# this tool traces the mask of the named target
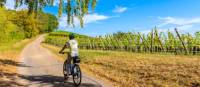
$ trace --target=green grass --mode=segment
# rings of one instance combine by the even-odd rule
[[[37,36],[30,39],[27,39],[15,41],[10,41],[6,43],[1,43],[0,48],[0,52],[9,51],[16,51],[20,52],[24,47],[25,45],[26,47],[26,44],[32,41],[36,38],[37,38]]]

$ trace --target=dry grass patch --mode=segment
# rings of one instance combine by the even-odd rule
[[[164,86],[173,87],[182,87],[187,86],[185,87],[194,86],[200,86],[200,57],[198,56],[179,56],[169,55],[149,54],[130,53],[120,52],[110,52],[110,55],[101,56],[93,58],[90,60],[82,62],[84,63],[81,65],[94,74],[97,75],[114,83],[115,86],[124,87],[140,86],[151,87],[166,87]],[[89,56],[88,59],[90,59]]]
[[[15,67],[18,63],[17,64],[17,59],[18,53],[17,52],[13,52],[9,51],[10,52],[1,52],[0,55],[0,68],[1,72],[3,71],[3,72],[14,73],[16,72],[16,68]],[[3,73],[0,74],[2,75],[0,76],[4,76]]]
[[[24,47],[25,46],[30,42],[34,40],[36,38],[31,38],[33,39],[26,39],[12,45],[4,45],[4,49],[2,50],[0,50],[0,86],[7,86],[11,85],[11,83],[16,77],[17,79],[17,66],[21,66],[21,63],[19,61],[19,56],[21,51]]]
[[[87,72],[92,75],[107,81],[109,81],[115,85],[113,86],[120,87],[199,87],[200,85],[200,56],[194,56],[176,55],[178,56],[167,54],[159,54],[137,53],[121,52],[105,51],[100,51],[86,50],[82,50],[80,51],[81,61],[81,67],[84,72]],[[45,46],[50,49],[54,52],[56,53],[58,52],[60,48],[53,46],[49,45]],[[65,56],[61,56],[59,57],[63,57]]]

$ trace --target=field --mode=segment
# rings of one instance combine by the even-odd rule
[[[175,28],[175,32],[166,32],[168,33],[161,32],[159,33],[156,29],[148,34],[143,34],[131,32],[126,33],[122,32],[115,33],[111,35],[93,37],[76,34],[76,38],[79,43],[79,48],[81,49],[80,54],[82,62],[81,61],[81,66],[84,71],[85,72],[89,73],[95,77],[103,79],[112,83],[117,87],[162,87],[196,87],[200,86],[200,58],[199,53],[200,55],[199,35],[199,31],[195,35],[185,34],[180,34]],[[64,32],[60,31],[58,32],[53,32],[46,36],[44,43],[47,43],[44,46],[50,49],[56,54],[59,50],[65,43],[68,39],[69,32]],[[58,54],[61,57],[65,59],[65,57]]]
[[[143,53],[121,52],[111,51],[89,50],[82,50],[80,51],[81,61],[81,67],[83,71],[88,73],[96,77],[110,82],[114,84],[114,86],[119,87],[196,87],[200,86],[200,56],[173,55],[165,54],[157,54]],[[56,53],[61,60],[65,59],[66,55],[62,55],[58,54],[59,49],[61,48],[56,46],[45,44],[43,44],[43,46],[49,49],[53,52]]]
[[[66,60],[66,56],[58,53],[61,48],[69,40],[68,36],[74,32],[85,33],[85,35],[74,33],[77,41],[81,60],[80,66],[82,71],[90,76],[87,78],[83,77],[82,85],[87,86],[85,87],[99,85],[104,86],[104,84],[98,84],[97,78],[103,82],[105,81],[110,83],[117,87],[200,87],[200,28],[200,16],[199,18],[200,12],[195,10],[198,9],[200,1],[169,0],[154,0],[150,1],[140,0],[103,0],[56,0],[14,0],[14,2],[10,0],[0,0],[0,87],[13,87],[24,86],[18,82],[18,78],[29,80],[27,86],[31,86],[36,87],[33,85],[42,86],[51,85],[57,87],[58,84],[64,86],[72,85],[70,81],[65,83],[63,79],[62,73],[57,73],[63,69],[58,67],[62,67],[61,63]],[[50,54],[48,50],[41,48],[40,44],[49,50],[56,55]],[[37,40],[33,41],[39,34],[40,36]],[[20,68],[27,65],[26,69],[22,69]],[[63,61],[59,63],[54,57],[55,56],[59,61]],[[32,41],[34,44],[26,45]],[[73,32],[62,31],[61,30],[68,30]],[[178,8],[176,3],[180,3]],[[151,27],[153,29],[143,29]],[[88,35],[97,35],[95,36],[86,36]],[[25,46],[28,48],[23,50]],[[49,64],[45,64],[47,60]],[[70,51],[75,51],[71,48]],[[84,29],[83,32],[80,28]],[[64,51],[69,51],[68,49]]]

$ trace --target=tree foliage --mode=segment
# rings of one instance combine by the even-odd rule
[[[38,14],[38,18],[36,18],[40,21],[38,21],[39,23],[38,27],[40,31],[39,32],[41,33],[54,31],[52,30],[57,29],[58,23],[57,18],[55,16],[48,13],[39,12]]]
[[[47,32],[51,32],[56,29],[57,29],[58,23],[57,18],[53,15],[41,12],[38,12],[38,18],[35,18],[35,15],[33,14],[28,15],[27,12],[28,11],[23,11],[7,10],[4,8],[0,8],[0,42],[0,46],[2,43],[6,43],[13,42],[21,40],[25,38],[30,38],[39,34]]]
[[[59,18],[62,15],[63,11],[67,13],[67,21],[69,25],[73,25],[74,21],[74,17],[77,17],[80,21],[81,27],[83,27],[83,19],[84,15],[88,14],[90,9],[93,10],[96,6],[97,0],[69,0],[65,1],[63,0],[59,0],[59,8],[58,12],[59,14]],[[16,0],[16,7],[20,6],[20,5],[24,4],[28,5],[28,12],[29,14],[34,13],[39,13],[37,12],[42,10],[41,9],[45,6],[49,5],[53,5],[53,4],[55,0]],[[1,0],[4,1],[6,0]]]

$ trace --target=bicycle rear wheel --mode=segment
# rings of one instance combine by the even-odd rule
[[[74,73],[73,74],[73,81],[75,86],[79,86],[81,83],[82,75],[81,70],[79,66],[80,65],[75,65],[73,69]]]

